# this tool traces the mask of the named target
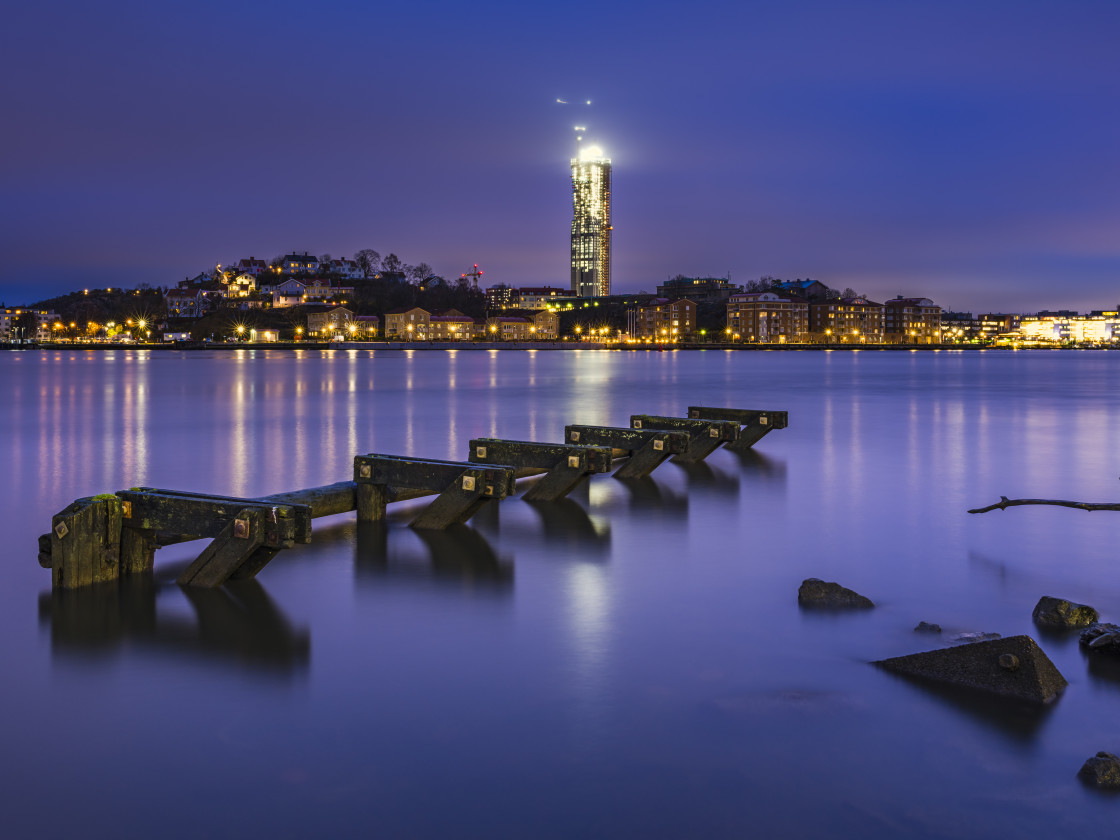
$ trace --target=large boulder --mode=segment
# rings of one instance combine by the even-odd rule
[[[804,607],[827,609],[869,609],[875,606],[871,600],[834,582],[826,582],[816,578],[810,578],[803,581],[798,592],[798,603]]]
[[[1110,653],[1114,655],[1120,655],[1120,626],[1109,623],[1096,623],[1084,630],[1079,637],[1080,644],[1094,651]]]
[[[1068,683],[1038,645],[1029,636],[1013,636],[990,641],[986,641],[881,660],[874,663],[888,670],[908,676],[957,685],[1008,697],[1044,704],[1053,701]]]
[[[1086,761],[1079,771],[1077,775],[1087,782],[1101,788],[1120,788],[1120,757],[1110,753],[1101,751]]]
[[[1043,627],[1058,629],[1075,629],[1087,627],[1099,621],[1099,613],[1093,607],[1050,596],[1043,596],[1034,609],[1032,616],[1035,623]]]

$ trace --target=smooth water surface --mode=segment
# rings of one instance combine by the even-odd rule
[[[4,584],[0,588],[4,689],[2,820],[4,837],[725,837],[1033,837],[1074,830],[1108,833],[1120,820],[1120,800],[1082,788],[1075,772],[1097,750],[1119,751],[1120,668],[1082,654],[1074,637],[1040,636],[1030,612],[1042,594],[1095,604],[1105,620],[1120,620],[1115,538],[1120,515],[1035,507],[968,516],[1001,496],[1120,501],[1120,354],[1105,352],[338,352],[12,352],[0,354]],[[371,452],[465,459],[471,437],[561,441],[565,423],[627,425],[631,413],[681,415],[692,404],[789,411],[790,428],[767,435],[746,458],[721,450],[697,468],[666,464],[637,485],[600,475],[562,504],[535,506],[510,498],[448,536],[409,531],[409,509],[392,506],[389,529],[358,527],[351,515],[315,521],[313,544],[283,552],[250,584],[197,593],[172,583],[199,543],[159,551],[154,582],[52,597],[49,573],[36,565],[36,538],[73,498],[140,485],[248,497],[349,479],[354,454]],[[946,637],[964,632],[1030,633],[1071,683],[1057,704],[1041,713],[901,681],[867,663],[942,644],[912,631],[920,620],[941,623]],[[806,576],[841,581],[880,605],[861,614],[819,615],[798,610],[796,588]]]

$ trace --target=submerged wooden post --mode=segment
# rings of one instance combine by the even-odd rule
[[[443,529],[454,523],[463,523],[489,501],[501,499],[513,494],[515,486],[515,469],[500,464],[484,467],[469,463],[370,454],[354,457],[355,482],[358,486],[359,521],[375,521],[384,516],[384,503],[432,495],[437,497],[409,524],[416,529]],[[379,489],[373,492],[363,489],[364,484]]]
[[[631,426],[636,429],[667,429],[686,432],[691,436],[687,451],[676,456],[675,460],[700,462],[722,444],[737,441],[739,436],[739,423],[732,421],[709,420],[645,415],[632,415]]]
[[[613,474],[618,479],[632,479],[645,477],[670,456],[687,452],[690,445],[688,434],[669,430],[647,430],[624,428],[576,425],[565,426],[565,441],[572,444],[609,447],[629,455],[629,459]]]
[[[726,444],[726,449],[737,452],[746,452],[772,430],[788,428],[788,411],[778,411],[748,410],[695,406],[689,406],[688,411],[689,418],[698,419],[733,421],[741,425],[739,440]]]
[[[116,580],[120,570],[121,501],[112,493],[97,496],[79,499],[52,518],[52,530],[48,540],[40,538],[40,564],[52,570],[52,587],[70,589]]]
[[[595,447],[566,444],[553,444],[484,438],[471,440],[469,459],[472,463],[502,464],[514,467],[518,478],[544,474],[522,497],[528,501],[555,501],[564,497],[592,474],[609,472],[612,466],[612,449],[604,446]]]

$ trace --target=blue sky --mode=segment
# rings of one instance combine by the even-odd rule
[[[571,125],[582,123],[614,161],[614,284],[617,291],[649,289],[673,274],[807,277],[881,298],[922,293],[948,309],[1033,311],[1043,307],[1106,308],[1120,304],[1120,50],[1120,4],[1112,2],[814,2],[526,4],[503,3],[205,2],[174,4],[46,2],[9,11],[0,46],[5,123],[0,160],[0,298],[11,305],[86,286],[168,285],[217,263],[296,250],[344,257],[367,246],[455,277],[477,261],[491,283],[567,285]],[[593,101],[591,108],[556,105],[556,98]]]

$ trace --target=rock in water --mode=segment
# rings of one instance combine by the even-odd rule
[[[834,582],[826,582],[816,578],[811,578],[803,581],[798,592],[798,601],[801,606],[829,609],[869,609],[875,606],[871,600]]]
[[[1034,609],[1032,616],[1035,623],[1041,626],[1049,628],[1070,629],[1085,628],[1099,620],[1099,615],[1096,609],[1089,606],[1075,603],[1050,596],[1043,596]]]
[[[1101,751],[1093,757],[1088,759],[1079,771],[1078,776],[1090,783],[1103,788],[1120,788],[1120,757],[1110,753]]]
[[[1096,623],[1081,632],[1079,640],[1081,645],[1098,652],[1105,652],[1120,656],[1120,626],[1109,623]]]
[[[940,634],[942,631],[941,625],[934,623],[929,623],[925,621],[920,621],[918,625],[914,628],[914,632],[921,633],[936,634]]]
[[[1005,638],[887,659],[874,663],[887,669],[904,675],[964,686],[982,691],[1044,704],[1053,701],[1068,683],[1038,645],[1028,635]],[[1013,662],[1017,667],[1007,667]]]

